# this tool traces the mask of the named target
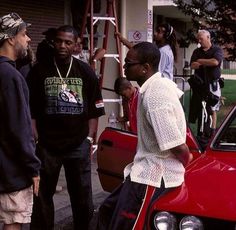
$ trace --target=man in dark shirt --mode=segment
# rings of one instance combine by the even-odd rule
[[[48,30],[43,32],[42,34],[45,35],[45,39],[44,39],[38,44],[36,54],[36,58],[37,62],[48,62],[51,60],[52,60],[54,53],[54,45],[53,43],[55,38],[56,28],[49,28]]]
[[[39,197],[36,201],[32,219],[31,229],[53,229],[54,221],[54,210],[53,199],[61,167],[64,166],[68,190],[70,197],[73,215],[74,227],[75,230],[81,229],[86,230],[93,213],[93,208],[91,182],[91,174],[90,151],[91,145],[95,136],[98,121],[98,117],[104,115],[104,106],[97,78],[94,72],[89,65],[72,57],[78,36],[76,30],[70,26],[63,26],[57,29],[55,40],[55,56],[51,62],[45,63],[39,63],[35,65],[29,74],[28,78],[30,91],[30,100],[34,129],[35,138],[38,142],[38,151],[42,164]]]
[[[32,132],[28,97],[28,89],[23,76],[15,69],[15,61],[20,58],[24,58],[27,52],[27,49],[30,39],[27,35],[26,27],[29,26],[15,13],[11,13],[0,18],[0,112],[1,116],[0,123],[0,196],[0,222],[4,223],[3,229],[20,230],[23,223],[29,223],[31,218],[33,198],[33,193],[38,195],[39,177],[40,161],[35,155],[35,144]]]
[[[198,41],[200,45],[200,48],[195,49],[191,57],[191,68],[195,70],[195,74],[201,79],[205,85],[206,91],[209,91],[220,98],[221,94],[221,91],[219,83],[219,79],[221,75],[221,71],[220,67],[223,59],[223,53],[221,48],[212,44],[210,35],[209,31],[205,30],[199,30],[197,37]],[[220,99],[217,104],[213,106],[210,106],[211,111],[212,115],[212,123],[211,127],[213,130],[216,129],[217,119],[217,111],[219,111],[220,105]],[[201,109],[198,113],[194,112],[196,116],[199,113],[201,118],[202,112]],[[198,105],[194,104],[193,107],[199,107]],[[204,128],[198,127],[198,131],[199,130]],[[202,124],[201,120],[199,123]],[[197,90],[201,90],[200,88]],[[200,94],[203,92],[199,92]]]

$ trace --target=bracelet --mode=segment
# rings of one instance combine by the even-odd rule
[[[86,140],[87,139],[92,145],[94,141],[94,139],[92,137],[87,136]]]

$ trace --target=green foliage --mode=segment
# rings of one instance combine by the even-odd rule
[[[215,42],[223,46],[227,53],[227,60],[232,60],[230,61],[236,60],[236,48],[235,50],[236,32],[235,26],[236,24],[236,1],[228,0],[174,0],[174,3],[178,5],[176,6],[187,15],[190,15],[192,18],[193,26],[196,31],[199,29],[207,29],[213,32],[213,38]]]
[[[222,90],[222,96],[223,96],[226,98],[225,102],[225,106],[231,106],[235,104],[236,104],[236,95],[235,91],[236,87],[236,80],[225,80],[225,86]]]
[[[222,90],[222,96],[225,97],[224,103],[225,104],[221,106],[220,111],[219,111],[217,116],[218,120],[217,121],[217,125],[219,126],[225,117],[236,103],[236,96],[234,92],[235,90],[236,85],[236,81],[234,80],[227,80],[226,82],[227,86]]]
[[[235,75],[236,75],[236,69],[222,69],[221,72],[222,74]]]

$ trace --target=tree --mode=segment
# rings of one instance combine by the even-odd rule
[[[215,42],[223,47],[226,52],[226,59],[231,61],[236,60],[236,0],[174,0],[174,2],[180,10],[187,15],[189,15],[192,17],[193,27],[195,30],[202,29],[208,29],[212,33],[214,41]]]

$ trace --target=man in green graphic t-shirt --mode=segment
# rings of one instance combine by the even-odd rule
[[[39,197],[36,201],[32,218],[31,229],[53,229],[54,221],[54,212],[53,199],[61,167],[64,166],[68,190],[70,197],[73,215],[74,225],[74,229],[88,229],[89,222],[93,213],[91,182],[90,148],[96,131],[98,121],[98,117],[104,115],[104,106],[97,78],[92,69],[85,63],[72,57],[78,35],[74,28],[70,26],[62,26],[57,29],[55,41],[55,57],[47,63],[40,63],[36,64],[30,73],[28,79],[28,83],[30,90],[30,98],[34,132],[35,138],[38,142],[37,150],[42,161],[41,179]]]

